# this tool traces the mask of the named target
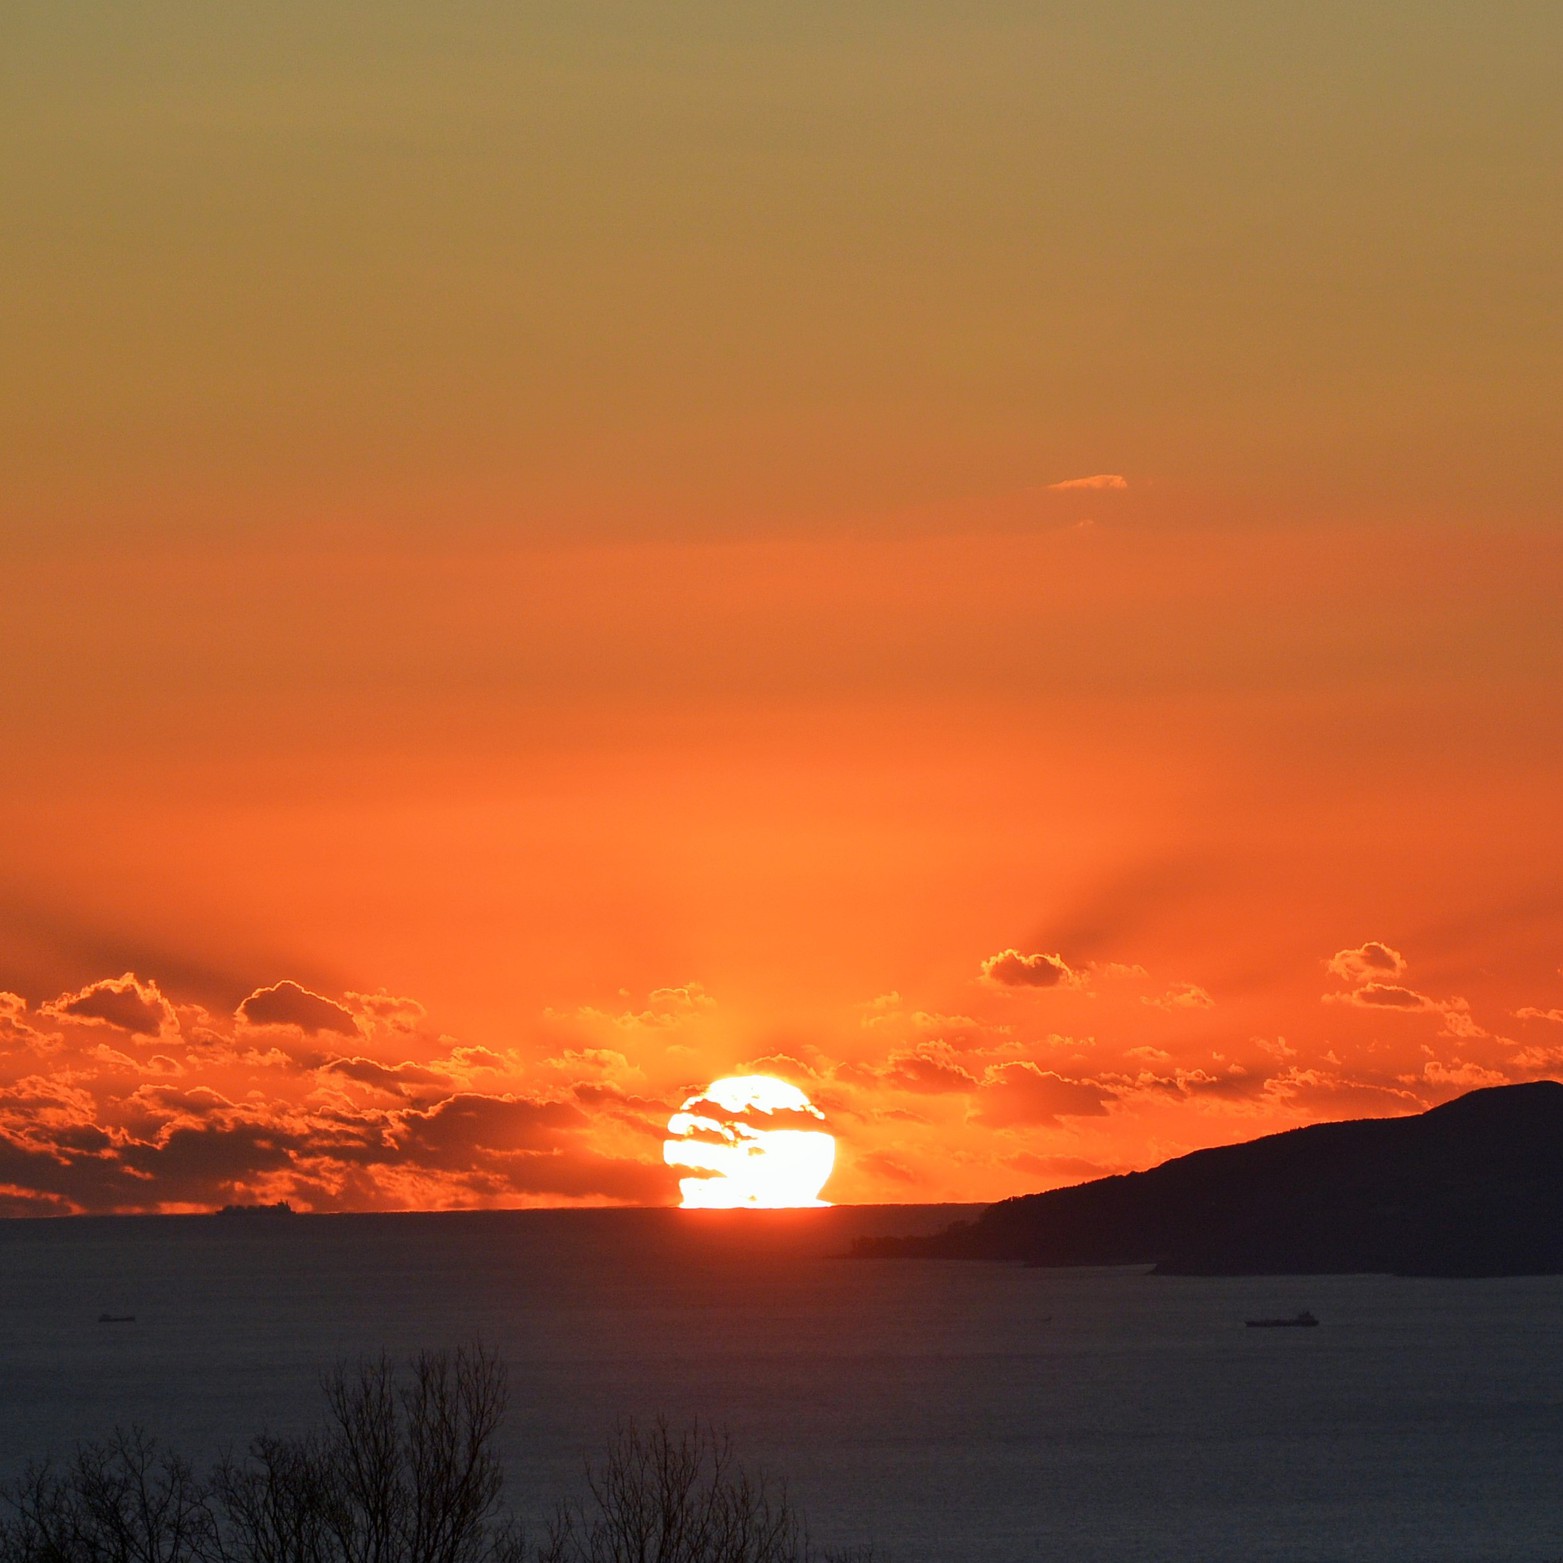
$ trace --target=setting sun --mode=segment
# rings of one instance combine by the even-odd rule
[[[689,1098],[670,1120],[663,1154],[668,1165],[690,1169],[691,1175],[680,1179],[683,1208],[789,1208],[828,1204],[818,1196],[834,1165],[835,1138],[812,1125],[825,1117],[799,1088],[768,1075],[725,1077],[714,1082],[703,1094]]]

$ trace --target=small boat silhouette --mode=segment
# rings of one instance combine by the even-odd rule
[[[1251,1319],[1245,1321],[1247,1327],[1256,1328],[1317,1327],[1320,1321],[1309,1311],[1305,1309],[1292,1317]]]
[[[98,1322],[104,1324],[135,1323],[135,1315],[117,1315],[104,1312],[99,1315]]]

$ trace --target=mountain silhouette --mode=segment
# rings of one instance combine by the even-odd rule
[[[1182,1156],[1149,1170],[1003,1201],[971,1221],[931,1236],[859,1240],[853,1252],[864,1257],[925,1257],[1003,1260],[1050,1266],[1150,1264],[1162,1274],[1205,1275],[1384,1273],[1408,1276],[1481,1277],[1563,1273],[1563,1084],[1547,1081],[1478,1090],[1416,1116],[1325,1123]]]

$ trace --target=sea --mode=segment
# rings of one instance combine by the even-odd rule
[[[969,1212],[950,1207],[844,1207],[780,1212],[590,1210],[384,1215],[74,1219],[0,1222],[0,1474],[134,1423],[203,1462],[261,1430],[301,1431],[320,1415],[320,1373],[342,1358],[485,1341],[505,1359],[512,1395],[501,1448],[512,1506],[535,1523],[581,1485],[583,1468],[623,1418],[705,1421],[729,1431],[741,1457],[784,1481],[822,1545],[871,1544],[888,1563],[1151,1563],[1281,1560],[1555,1560],[1563,1557],[1563,1278],[1452,1281],[1374,1276],[1211,1279],[1160,1277],[1140,1269],[1030,1269],[1002,1264],[846,1258],[856,1235],[932,1231]],[[1318,1329],[1249,1329],[1244,1320],[1309,1309]]]

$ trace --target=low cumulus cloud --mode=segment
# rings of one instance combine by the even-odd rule
[[[173,1009],[153,982],[142,982],[134,973],[126,972],[122,976],[92,983],[74,993],[65,994],[43,1007],[42,1013],[57,1018],[111,1027],[132,1036],[155,1037],[176,1026]]]
[[[1385,1115],[1420,1111],[1427,1103],[1403,1081],[1380,1075],[1352,1075],[1340,1069],[1292,1066],[1263,1083],[1264,1096],[1305,1111],[1310,1116]]]
[[[649,1100],[587,1113],[570,1071],[550,1070],[543,1081],[523,1090],[517,1056],[428,1035],[422,1005],[386,993],[326,996],[285,980],[250,993],[229,1022],[196,1006],[175,1007],[153,983],[128,974],[91,983],[39,1007],[46,1033],[20,995],[0,995],[0,1197],[8,1214],[206,1209],[226,1203],[287,1199],[306,1209],[450,1208],[545,1201],[661,1203],[673,1195],[666,1167],[650,1154],[645,1123],[666,1115],[666,1104]],[[320,1045],[330,1039],[352,1040],[339,1052]],[[293,1040],[256,1045],[267,1032]]]
[[[1182,1010],[1205,1010],[1214,1007],[1215,1001],[1203,987],[1190,982],[1174,983],[1165,993],[1159,996],[1143,996],[1142,1003],[1171,1012]]]
[[[319,1073],[333,1074],[394,1095],[404,1096],[430,1090],[449,1090],[451,1081],[449,1074],[430,1067],[404,1062],[387,1064],[367,1057],[355,1056],[333,1058],[321,1065]]]
[[[1431,1010],[1437,1008],[1436,1002],[1427,996],[1403,986],[1378,982],[1367,982],[1360,987],[1346,992],[1325,994],[1326,1001],[1347,1004],[1361,1008],[1412,1011]]]
[[[1107,473],[1100,473],[1087,476],[1057,481],[1047,485],[1049,491],[1058,492],[1081,491],[1120,491],[1127,490],[1129,486],[1127,478],[1121,474]]]
[[[283,980],[271,986],[255,990],[240,1003],[237,1013],[239,1019],[253,1026],[285,1026],[309,1033],[328,1032],[355,1038],[359,1035],[359,1028],[352,1012],[343,1005],[311,991],[290,980]]]
[[[1077,986],[1080,978],[1059,955],[1042,953],[1024,954],[1014,948],[1008,948],[982,961],[981,977],[986,983],[1005,988],[1048,989],[1063,986]]]
[[[1407,969],[1406,960],[1400,952],[1381,942],[1369,941],[1358,947],[1339,951],[1326,962],[1327,971],[1349,983],[1377,983],[1401,977]]]
[[[919,1093],[938,1093],[975,1090],[979,1083],[977,1078],[963,1065],[949,1046],[942,1043],[925,1043],[906,1051],[892,1054],[880,1076],[884,1083],[894,1088]]]
[[[399,1032],[414,1032],[427,1016],[423,1005],[410,998],[394,996],[382,989],[372,994],[349,991],[345,996],[352,1009],[372,1023]]]
[[[1403,954],[1382,942],[1370,941],[1357,948],[1339,951],[1326,964],[1330,973],[1353,985],[1347,990],[1323,994],[1324,1002],[1348,1005],[1355,1008],[1388,1012],[1437,1014],[1442,1020],[1441,1035],[1468,1039],[1487,1038],[1490,1034],[1473,1018],[1468,1000],[1458,996],[1434,998],[1391,978],[1403,978],[1409,967]]]

